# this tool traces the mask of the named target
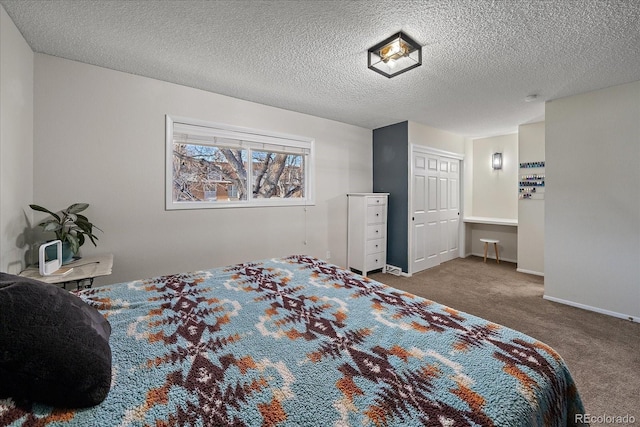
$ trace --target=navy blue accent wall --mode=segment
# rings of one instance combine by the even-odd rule
[[[373,130],[373,192],[389,192],[387,242],[387,264],[400,267],[404,272],[408,272],[408,194],[409,162],[408,123],[406,121]]]

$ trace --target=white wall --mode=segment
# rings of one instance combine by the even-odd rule
[[[472,208],[473,216],[512,219],[517,218],[518,210],[517,198],[518,150],[518,134],[512,134],[483,138],[473,140],[473,203]],[[493,170],[491,162],[494,152],[501,152],[503,156],[503,168],[499,170]]]
[[[461,136],[445,131],[441,130],[417,123],[409,121],[408,126],[409,143],[419,145],[426,146],[430,148],[454,153],[464,155],[465,145],[465,138]]]
[[[518,258],[518,271],[538,275],[544,275],[544,211],[545,203],[544,199],[532,199],[519,199],[518,204],[518,244],[517,248]],[[518,154],[520,163],[545,161],[545,122],[539,122],[519,126],[518,141]],[[521,169],[518,174],[538,174],[545,169]]]
[[[26,266],[25,253],[28,248],[27,244],[29,224],[33,216],[28,204],[32,202],[33,188],[33,73],[34,54],[11,20],[2,6],[0,6],[0,271],[17,274]]]
[[[97,249],[89,243],[82,247],[85,254],[111,252],[115,255],[113,275],[107,281],[123,281],[169,273],[202,269],[255,259],[299,253],[306,253],[325,258],[327,250],[331,252],[333,262],[344,266],[346,260],[347,192],[368,192],[372,185],[372,135],[370,130],[138,76],[132,75],[36,53],[35,68],[34,202],[57,210],[73,202],[90,202],[87,217],[103,230]],[[316,148],[316,206],[286,207],[164,211],[165,134],[164,127],[165,114],[192,118],[315,138]]]
[[[640,81],[571,97],[555,100],[546,104],[546,172],[547,182],[545,198],[545,298],[580,306],[622,317],[640,318]]]

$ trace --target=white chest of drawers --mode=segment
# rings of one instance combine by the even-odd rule
[[[347,268],[356,270],[365,276],[370,271],[381,269],[384,273],[386,269],[387,217],[388,193],[348,193],[348,237]]]

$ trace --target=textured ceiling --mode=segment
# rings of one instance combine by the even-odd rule
[[[545,101],[614,85],[640,80],[640,0],[433,0],[407,1],[389,0],[339,1],[50,1],[0,0],[3,6],[34,51],[185,85],[221,94],[340,121],[372,129],[406,119],[473,138],[515,132],[518,125],[543,119]],[[400,29],[423,45],[423,65],[391,80],[367,69],[367,49]],[[526,95],[538,94],[536,101],[525,102]]]

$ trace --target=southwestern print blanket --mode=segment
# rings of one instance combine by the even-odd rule
[[[566,365],[552,348],[522,333],[393,288],[308,256],[293,256],[185,274],[179,274],[79,291],[81,298],[101,311],[112,325],[112,387],[106,400],[96,407],[80,410],[62,410],[36,404],[27,409],[14,406],[10,399],[0,402],[0,416],[14,426],[401,426],[573,426],[576,414],[584,410]]]

